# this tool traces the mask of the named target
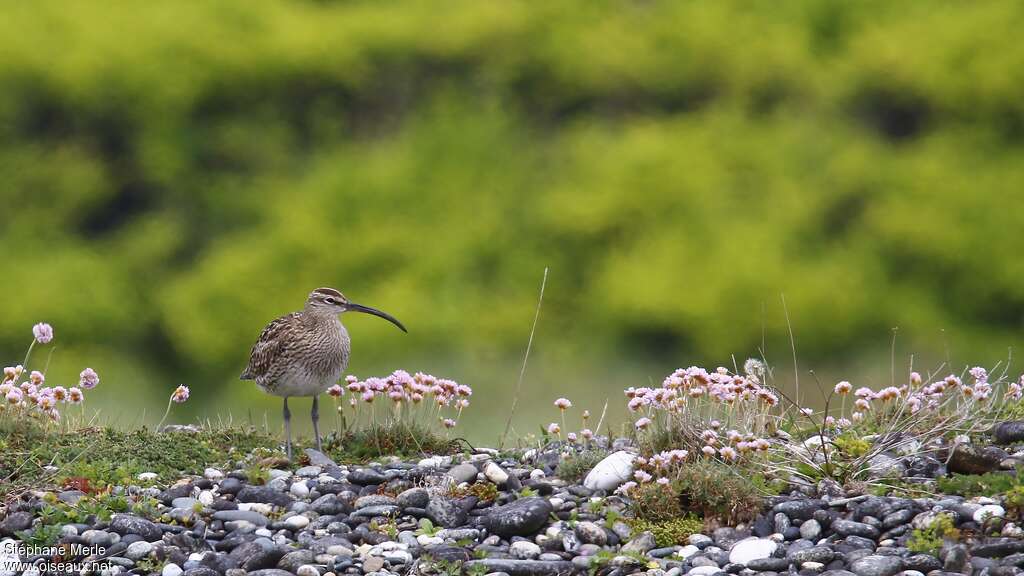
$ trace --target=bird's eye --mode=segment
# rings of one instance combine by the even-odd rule
[[[339,303],[335,299],[331,297],[328,297],[324,300],[329,304],[335,304]]]

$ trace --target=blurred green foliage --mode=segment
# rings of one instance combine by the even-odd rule
[[[473,364],[476,389],[506,401],[529,329],[542,269],[552,268],[538,342],[538,364],[560,367],[535,379],[579,373],[579,390],[647,383],[616,380],[608,366],[650,362],[627,378],[658,378],[677,365],[755,355],[763,342],[779,362],[789,356],[779,294],[785,293],[805,364],[886,349],[890,327],[901,326],[905,349],[943,354],[948,345],[976,362],[994,362],[1020,341],[1024,309],[1024,233],[1024,45],[1019,40],[1024,7],[1018,2],[705,2],[568,0],[560,2],[350,2],[213,0],[206,2],[9,2],[0,7],[0,248],[7,279],[0,284],[0,351],[21,351],[34,321],[54,323],[68,367],[94,363],[118,393],[148,381],[228,391],[262,325],[297,307],[315,286],[334,284],[354,300],[392,312],[411,328],[407,337],[374,318],[347,319],[356,346],[352,369],[362,376],[399,367],[430,369],[464,380]]]

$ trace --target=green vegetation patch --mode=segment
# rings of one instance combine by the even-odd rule
[[[634,518],[626,521],[634,533],[648,531],[653,534],[658,547],[664,547],[686,544],[690,535],[701,532],[704,527],[704,522],[694,514],[688,514],[681,517],[655,522]]]
[[[6,423],[0,456],[0,499],[28,488],[42,488],[48,486],[69,486],[88,492],[102,490],[110,485],[139,482],[137,475],[143,472],[157,473],[159,482],[175,480],[183,474],[199,474],[208,466],[222,466],[243,460],[255,453],[273,454],[278,445],[277,439],[254,428],[202,428],[195,432],[176,432],[156,433],[148,429],[122,430],[95,427],[69,431],[46,430],[40,427]],[[48,471],[47,466],[56,466],[57,472]]]

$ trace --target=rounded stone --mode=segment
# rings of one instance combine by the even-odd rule
[[[512,543],[509,548],[509,554],[514,558],[522,560],[532,560],[537,558],[542,552],[541,548],[536,544],[526,540],[520,540]]]
[[[749,538],[735,543],[729,553],[729,562],[733,564],[745,565],[752,560],[771,557],[778,547],[778,544],[772,540],[760,538]]]
[[[633,472],[633,462],[636,458],[635,454],[624,451],[619,451],[611,454],[600,461],[587,475],[584,480],[584,486],[589,489],[610,491],[615,489],[630,478]]]

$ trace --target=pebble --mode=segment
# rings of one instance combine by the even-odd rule
[[[322,453],[307,451],[311,464],[294,470],[270,469],[266,486],[250,483],[242,471],[205,470],[202,478],[183,479],[167,487],[116,487],[117,493],[158,497],[157,522],[128,513],[115,514],[108,522],[66,524],[59,528],[63,539],[103,546],[111,550],[111,572],[138,571],[138,563],[149,557],[165,562],[160,576],[322,576],[393,575],[410,573],[424,555],[461,565],[465,571],[530,576],[591,571],[600,562],[604,574],[662,576],[729,574],[737,576],[936,576],[965,571],[1007,576],[1024,562],[1024,530],[1011,522],[997,527],[1007,538],[986,537],[948,547],[941,561],[932,555],[910,553],[905,546],[911,530],[932,524],[939,513],[948,514],[957,525],[976,533],[984,519],[1007,515],[999,499],[946,496],[914,500],[863,495],[848,497],[837,484],[824,482],[806,486],[808,492],[825,494],[825,500],[792,494],[773,498],[750,524],[720,527],[709,534],[693,534],[677,544],[659,543],[652,532],[634,533],[627,523],[611,516],[611,511],[629,518],[628,499],[608,493],[630,476],[635,455],[631,449],[613,452],[590,470],[581,486],[554,475],[560,449],[537,449],[528,464],[500,457],[492,451],[478,451],[467,461],[452,465],[452,457],[432,457],[411,463],[388,459],[358,467],[339,466]],[[0,538],[31,527],[35,519],[30,503],[0,519]],[[499,488],[497,501],[452,497],[449,485],[479,482]],[[85,495],[63,490],[57,497],[70,503]],[[538,495],[523,497],[517,486],[522,481]],[[420,519],[429,517],[437,531],[420,529]]]
[[[771,557],[778,547],[778,544],[772,540],[759,538],[752,538],[737,542],[730,551],[728,558],[729,562],[734,564],[745,565],[752,560]]]
[[[611,454],[603,459],[591,469],[585,478],[583,483],[586,488],[594,490],[612,491],[631,478],[633,471],[633,463],[636,455],[630,452],[619,451]]]

